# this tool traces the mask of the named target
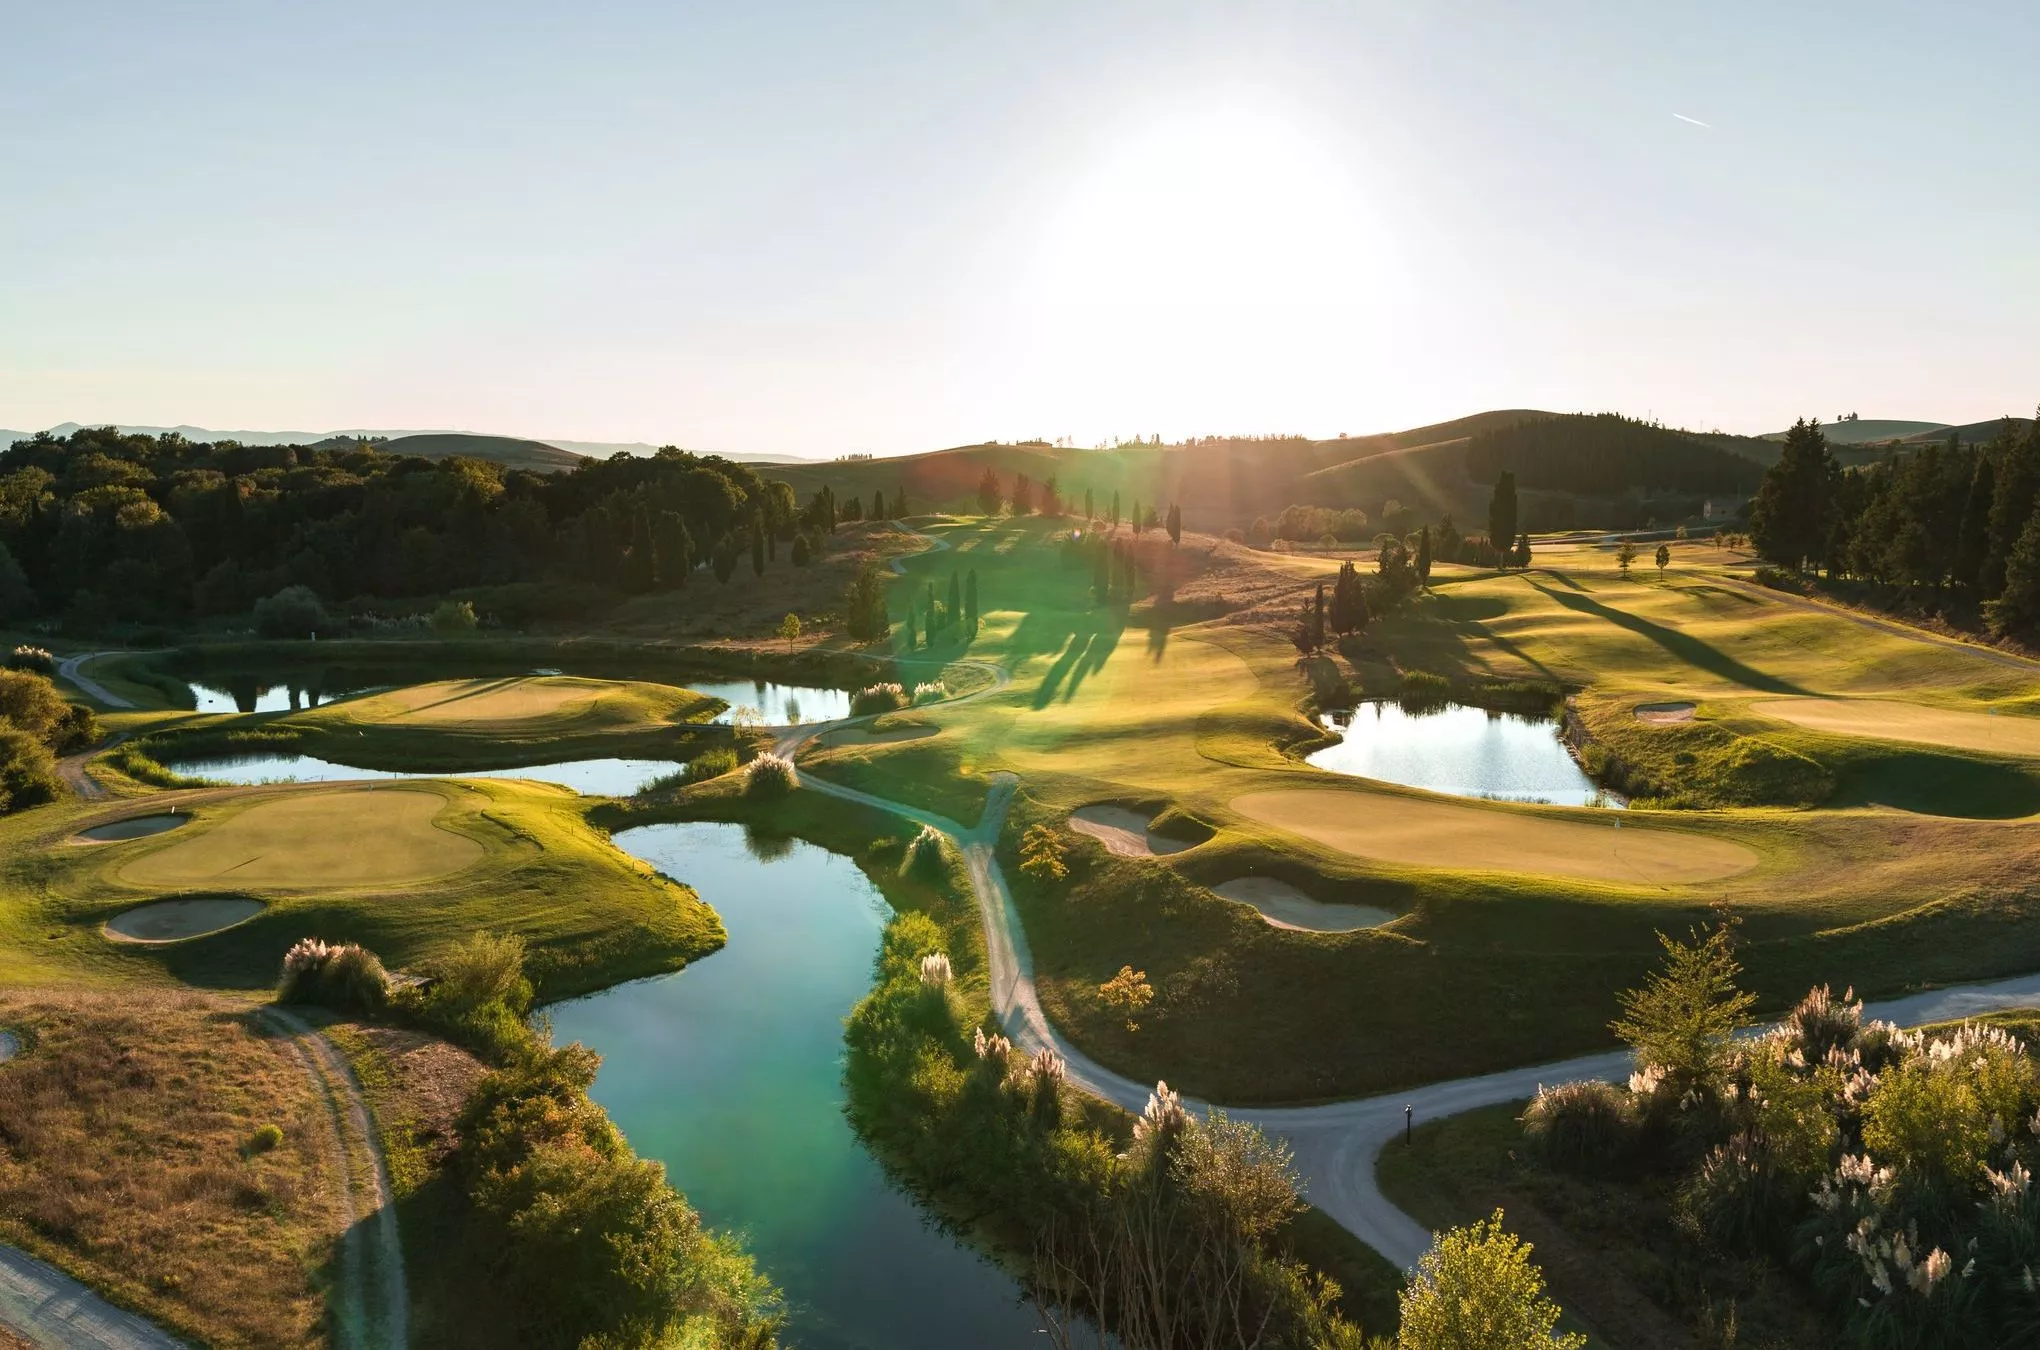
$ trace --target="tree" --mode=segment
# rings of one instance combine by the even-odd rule
[[[1643,986],[1619,995],[1622,1016],[1610,1025],[1615,1034],[1631,1046],[1638,1069],[1662,1071],[1666,1089],[1676,1101],[1691,1091],[1711,1095],[1718,1084],[1735,1034],[1757,999],[1736,987],[1741,968],[1734,954],[1734,926],[1725,920],[1708,931],[1692,930],[1686,943],[1658,933],[1664,956],[1662,968],[1647,978]]]
[[[977,582],[974,568],[970,569],[966,575],[964,590],[964,607],[963,611],[968,635],[974,637],[978,630],[979,618]]]
[[[851,580],[845,596],[845,626],[849,636],[855,641],[865,643],[876,641],[886,636],[891,626],[886,603],[884,574],[875,566],[866,564]]]
[[[1787,434],[1779,461],[1767,471],[1751,509],[1751,533],[1759,552],[1771,561],[1798,571],[1826,560],[1833,522],[1834,506],[1841,473],[1818,423],[1801,418]]]
[[[1622,576],[1627,578],[1638,551],[1632,539],[1625,537],[1620,542],[1617,553],[1617,560],[1618,568]]]
[[[1654,558],[1655,564],[1660,573],[1661,577],[1667,568],[1671,559],[1671,552],[1668,544],[1660,543],[1655,552]]]
[[[1964,505],[1952,567],[1952,580],[1970,592],[1979,590],[1990,543],[1990,511],[1995,491],[1995,472],[1992,459],[1987,455],[1978,455]]]
[[[1039,497],[1039,513],[1048,518],[1059,518],[1064,512],[1055,475],[1051,475],[1040,484]]]
[[[254,607],[255,626],[261,636],[271,638],[306,638],[329,626],[326,614],[316,593],[306,586],[296,585],[286,587],[269,597],[257,601]]]
[[[435,633],[446,637],[475,631],[479,623],[472,602],[447,599],[436,606],[430,617],[430,624]]]
[[[1532,553],[1530,538],[1527,533],[1519,534],[1515,548],[1515,566],[1520,570],[1527,569],[1531,563]]]
[[[1515,473],[1511,470],[1503,470],[1498,477],[1493,490],[1488,510],[1488,537],[1498,551],[1507,550],[1508,544],[1518,533],[1518,507]],[[1505,551],[1502,557],[1502,565],[1506,568],[1508,561]]]
[[[1144,971],[1137,971],[1128,965],[1124,965],[1116,975],[1099,985],[1098,990],[1101,1000],[1124,1016],[1127,1032],[1138,1031],[1138,1014],[1155,997]]]
[[[1011,498],[1011,511],[1014,516],[1025,516],[1033,513],[1033,489],[1027,476],[1023,474],[1016,475]]]
[[[918,645],[915,614],[910,603],[903,618],[902,629],[902,650],[913,651]]]
[[[992,467],[987,466],[981,476],[977,490],[977,501],[981,515],[988,516],[998,515],[1003,503],[1003,492],[998,476]]]
[[[792,613],[787,613],[781,621],[778,627],[778,635],[785,641],[790,644],[795,641],[801,636],[802,624],[798,616]]]
[[[1096,519],[1093,488],[1086,486],[1084,494],[1084,516],[1087,522]]]
[[[1368,620],[1367,604],[1363,585],[1354,563],[1349,560],[1342,564],[1335,582],[1329,609],[1329,619],[1332,630],[1342,636],[1363,630]]]
[[[1168,510],[1166,522],[1166,530],[1170,539],[1172,546],[1179,546],[1182,530],[1182,519],[1179,505],[1172,503]]]
[[[1322,582],[1317,585],[1314,599],[1305,601],[1302,611],[1292,635],[1292,641],[1302,656],[1309,656],[1323,648],[1325,639],[1325,594]]]
[[[630,541],[620,574],[624,589],[633,594],[648,593],[656,583],[657,571],[650,513],[646,504],[641,501],[634,505],[630,517]]]
[[[4,542],[0,542],[0,625],[24,618],[31,613],[35,605],[35,595],[29,584],[25,573]]]
[[[765,539],[766,533],[762,519],[758,514],[754,512],[750,530],[750,540],[751,564],[755,576],[762,577],[765,566]]]
[[[669,589],[683,588],[694,564],[693,541],[683,516],[676,512],[664,511],[658,515],[654,528],[654,544],[659,584]]]
[[[1109,523],[1116,528],[1120,521],[1120,492],[1116,489],[1112,492]]]
[[[949,582],[945,612],[945,623],[952,627],[959,623],[963,614],[962,596],[959,576],[952,571]]]
[[[1432,567],[1432,537],[1430,527],[1425,525],[1419,530],[1418,547],[1415,565],[1419,586],[1427,586]]]
[[[1500,1209],[1486,1220],[1438,1234],[1400,1296],[1401,1322],[1396,1341],[1397,1350],[1579,1350],[1587,1344],[1585,1336],[1555,1330],[1562,1310],[1546,1296],[1542,1273],[1530,1260],[1532,1248],[1503,1229]]]
[[[1987,552],[1980,574],[1980,592],[1986,600],[1996,598],[2004,588],[2007,564],[2040,496],[2040,429],[2040,416],[2023,434],[2016,434],[2008,422],[1999,432],[1985,456],[1995,460],[1993,499],[1989,519]]]
[[[1986,603],[1985,611],[1993,633],[2028,635],[2040,630],[2040,512],[2034,512],[2005,561],[2003,586],[1998,597]]]

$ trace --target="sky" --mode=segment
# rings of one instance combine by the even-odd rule
[[[2037,5],[1453,0],[1321,4],[986,0],[691,4],[667,0],[334,4],[0,2],[0,426],[31,430],[67,420],[244,428],[432,427],[785,454],[898,453],[998,438],[1373,433],[1500,407],[1622,412],[1705,429],[1769,432],[1804,414],[1968,421],[2033,410],[2040,391],[2040,86],[2026,75],[2040,32]]]

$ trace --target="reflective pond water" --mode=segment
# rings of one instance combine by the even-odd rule
[[[258,683],[252,680],[219,685],[192,682],[189,686],[195,699],[195,711],[208,714],[267,713],[302,710],[325,705],[364,692],[361,688],[326,690],[302,685]]]
[[[767,681],[743,680],[722,682],[691,682],[685,687],[726,701],[730,706],[712,720],[727,724],[743,721],[756,725],[777,726],[836,720],[850,716],[850,690],[779,684]]]
[[[1561,739],[1554,719],[1497,712],[1461,704],[1447,704],[1435,710],[1413,711],[1385,700],[1320,714],[1320,724],[1345,736],[1341,742],[1307,756],[1307,763],[1330,771],[1459,796],[1575,805],[1621,806],[1621,799],[1599,788],[1581,768]]]
[[[681,771],[685,765],[670,760],[602,758],[476,771],[428,773],[383,771],[357,768],[306,755],[275,754],[180,760],[167,765],[176,773],[222,783],[241,785],[411,778],[521,778],[557,784],[587,795],[630,796],[656,779]]]
[[[850,860],[801,842],[754,846],[740,825],[670,824],[635,828],[614,837],[620,847],[690,885],[720,914],[728,930],[728,947],[678,974],[635,982],[550,1009],[559,1041],[580,1040],[605,1057],[593,1093],[641,1154],[665,1162],[671,1179],[715,1226],[739,1230],[793,1305],[789,1341],[808,1350],[1027,1350],[1047,1343],[1009,1275],[935,1228],[861,1147],[842,1113],[843,1020],[868,989],[887,909],[881,894]]]

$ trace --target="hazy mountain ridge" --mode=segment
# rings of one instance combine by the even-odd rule
[[[567,453],[575,458],[606,458],[618,452],[639,456],[652,456],[662,447],[644,442],[603,442],[558,438],[505,436],[440,429],[347,428],[322,431],[287,431],[221,430],[188,425],[166,426],[66,422],[46,429],[51,436],[64,437],[84,428],[114,425],[123,433],[156,436],[175,433],[191,441],[213,443],[230,440],[252,446],[302,445],[311,446],[335,442],[368,439],[393,442],[428,437],[465,437],[480,441],[498,441],[517,446],[538,446]],[[697,451],[704,454],[713,453],[734,462],[757,463],[801,462],[801,456],[747,452]],[[0,448],[40,433],[31,431],[0,429]],[[443,453],[466,453],[493,459],[499,457],[480,448]],[[402,453],[434,454],[414,448]]]

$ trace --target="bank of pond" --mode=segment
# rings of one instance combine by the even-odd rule
[[[1318,725],[1342,739],[1307,756],[1306,763],[1332,772],[1462,797],[1581,806],[1622,807],[1622,799],[1598,786],[1581,767],[1561,737],[1558,721],[1550,717],[1499,711],[1457,703],[1407,705],[1391,700],[1375,700],[1319,713]]]

